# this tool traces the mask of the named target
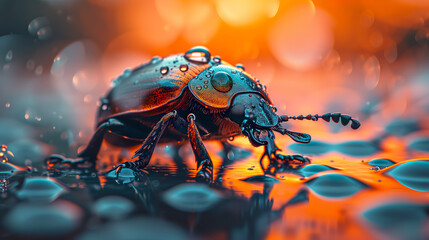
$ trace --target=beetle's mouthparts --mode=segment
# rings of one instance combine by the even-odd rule
[[[242,133],[249,138],[250,141],[252,145],[256,147],[258,146],[265,145],[269,142],[267,138],[272,137],[272,131],[270,135],[269,129],[262,129],[257,127],[252,119],[246,118],[241,125],[242,127]]]
[[[318,121],[319,118],[321,118],[327,122],[330,122],[331,118],[335,123],[338,123],[341,119],[341,123],[344,127],[345,126],[351,121],[352,122],[351,127],[353,129],[358,129],[361,125],[359,121],[355,119],[348,115],[339,113],[325,113],[327,114],[319,115],[317,114],[313,115],[309,114],[305,116],[301,115],[297,116],[299,117],[294,116],[290,116],[284,115],[280,116],[280,122],[284,122],[290,120],[288,119],[299,120],[309,120]]]

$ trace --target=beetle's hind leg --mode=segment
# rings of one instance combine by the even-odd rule
[[[201,170],[199,170],[196,176],[197,181],[207,181],[211,182],[213,178],[213,164],[211,159],[202,141],[202,139],[198,131],[197,127],[195,123],[195,114],[189,114],[187,118],[189,123],[188,124],[188,135],[195,157],[197,164],[197,168]]]
[[[59,155],[52,155],[47,158],[46,163],[50,168],[63,169],[75,168],[84,167],[95,168],[95,162],[101,146],[104,136],[107,131],[116,129],[124,126],[124,124],[118,120],[112,118],[100,125],[95,132],[87,146],[83,151],[79,153],[76,159],[69,158]]]

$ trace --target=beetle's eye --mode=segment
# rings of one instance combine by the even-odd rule
[[[217,72],[212,76],[211,83],[213,87],[217,90],[221,92],[228,92],[232,87],[232,80],[231,76],[227,73],[223,71],[218,71],[220,72]]]

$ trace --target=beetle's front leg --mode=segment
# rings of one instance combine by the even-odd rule
[[[116,176],[118,176],[122,168],[129,168],[135,170],[143,169],[145,167],[149,164],[151,158],[154,151],[155,147],[160,139],[164,131],[173,121],[177,114],[176,110],[166,114],[155,124],[152,130],[146,138],[141,147],[137,150],[132,158],[138,157],[138,160],[134,161],[128,161],[119,165],[115,167],[116,171]]]
[[[270,166],[272,162],[275,166],[276,165],[280,164],[282,168],[295,168],[300,167],[307,164],[311,162],[310,159],[301,155],[283,155],[276,152],[280,150],[277,146],[274,141],[275,137],[273,132],[269,131],[268,130],[268,135],[263,139],[266,143],[265,147],[265,151],[262,157],[261,158],[261,167],[262,165],[262,161],[265,155],[266,156],[268,157],[270,161]]]
[[[188,135],[195,157],[197,164],[197,168],[201,170],[199,170],[196,176],[197,181],[207,181],[211,182],[213,178],[213,166],[212,161],[202,141],[202,139],[198,131],[197,127],[195,123],[195,114],[189,114],[187,118],[189,123],[188,124]]]

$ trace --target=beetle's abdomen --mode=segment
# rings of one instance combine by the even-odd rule
[[[130,73],[118,78],[117,83],[112,89],[107,98],[111,109],[109,114],[111,115],[128,111],[150,111],[161,107],[178,99],[179,98],[188,82],[202,71],[210,66],[209,64],[198,64],[189,62],[181,55],[174,55],[163,59],[155,58],[149,63],[135,69]]]

